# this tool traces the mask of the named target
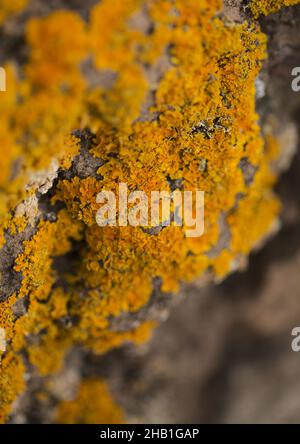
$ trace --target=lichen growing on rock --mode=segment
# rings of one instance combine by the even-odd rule
[[[122,411],[112,399],[105,383],[99,380],[93,379],[87,379],[82,382],[79,388],[76,398],[72,401],[63,401],[59,406],[56,413],[56,422],[63,424],[120,424],[124,422]]]
[[[17,71],[12,64],[7,63],[8,93],[1,94],[0,115],[2,126],[2,142],[6,155],[0,159],[0,255],[1,267],[0,328],[5,338],[5,350],[1,350],[0,403],[0,419],[5,421],[15,400],[24,389],[25,368],[31,365],[44,377],[60,370],[68,352],[76,345],[102,353],[127,341],[141,343],[148,338],[155,324],[153,319],[140,319],[124,331],[112,328],[111,323],[126,313],[138,313],[150,303],[155,279],[160,279],[162,293],[176,292],[181,284],[209,274],[213,280],[221,279],[238,268],[251,251],[271,233],[277,220],[280,204],[272,190],[277,178],[271,166],[276,152],[262,135],[255,108],[255,82],[266,54],[266,37],[255,22],[233,23],[221,17],[222,3],[218,0],[176,0],[140,0],[116,1],[102,0],[92,10],[87,24],[76,12],[58,11],[46,17],[32,18],[25,24],[29,58]],[[180,183],[181,189],[205,191],[206,233],[200,238],[186,238],[183,227],[164,227],[155,233],[132,227],[100,227],[96,225],[97,195],[103,189],[115,191],[120,182],[126,182],[130,190],[167,190]],[[75,402],[60,406],[59,421],[99,421],[81,414],[77,403],[89,396],[89,384],[84,383]]]
[[[5,20],[10,18],[24,9],[27,5],[29,0],[13,0],[15,1],[7,0],[1,0],[0,3],[0,24],[2,24]]]
[[[299,3],[299,1],[297,0],[251,0],[250,3],[250,8],[255,18],[257,18],[261,15],[267,15],[279,11],[282,7],[295,5]]]

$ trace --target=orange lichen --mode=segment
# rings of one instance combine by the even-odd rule
[[[24,252],[17,257],[15,268],[16,272],[22,272],[23,277],[21,286],[18,294],[21,297],[31,294],[32,299],[42,300],[47,299],[54,280],[54,273],[51,266],[53,257],[62,255],[67,253],[71,246],[70,239],[80,239],[80,224],[70,224],[70,217],[65,211],[61,211],[58,216],[57,223],[55,224],[48,222],[41,222],[38,227],[38,233],[31,239],[24,244]]]
[[[272,13],[278,12],[282,7],[295,5],[300,3],[299,0],[251,0],[250,5],[251,12],[252,12],[255,18],[257,18],[261,15],[268,15]]]
[[[20,357],[10,352],[1,360],[0,385],[0,423],[2,423],[6,420],[7,416],[10,412],[12,404],[24,389],[25,386],[24,381],[24,375],[25,367]]]
[[[106,384],[100,380],[94,379],[86,379],[82,381],[75,399],[71,401],[65,401],[61,402],[57,409],[55,422],[63,424],[120,424],[124,422],[123,416],[123,412],[113,399]]]
[[[7,67],[11,85],[8,94],[1,95],[0,114],[3,125],[3,140],[9,156],[0,165],[0,244],[6,244],[4,233],[22,235],[30,225],[34,233],[24,242],[12,268],[21,277],[18,291],[0,302],[0,326],[5,332],[8,347],[1,363],[2,380],[8,383],[0,409],[0,417],[4,420],[14,399],[20,393],[23,367],[19,352],[25,349],[29,361],[43,376],[58,371],[63,365],[66,353],[75,345],[86,347],[97,353],[102,353],[127,341],[139,343],[147,339],[155,323],[147,321],[124,332],[111,331],[111,321],[128,312],[134,314],[147,304],[153,290],[153,279],[161,278],[163,292],[177,291],[181,282],[189,282],[210,270],[218,279],[227,275],[240,257],[244,257],[271,232],[280,207],[272,189],[276,179],[271,167],[276,154],[272,146],[264,144],[255,110],[255,82],[265,57],[266,38],[257,25],[225,23],[218,14],[222,6],[220,0],[176,0],[176,7],[171,0],[119,0],[112,5],[109,0],[103,0],[91,10],[91,19],[87,24],[75,13],[62,11],[28,21],[26,35],[30,51],[20,79],[11,67]],[[130,190],[142,190],[148,194],[152,191],[168,190],[173,181],[180,181],[183,189],[205,191],[205,234],[199,238],[186,238],[184,227],[166,226],[154,235],[138,227],[99,227],[96,222],[97,194],[104,189],[116,191],[119,183],[125,182]],[[88,153],[101,161],[99,169],[84,178],[72,168],[81,150],[80,134],[87,126],[96,133]],[[101,421],[98,416],[83,416],[78,403],[90,404],[91,384],[79,391],[77,402],[61,405],[58,421]],[[92,60],[96,74],[113,73],[116,78],[109,87],[102,85],[91,86],[82,67],[87,60]],[[45,220],[36,201],[42,194],[49,207],[55,208],[54,220]],[[220,216],[224,217],[231,235],[227,246],[217,250],[221,233]],[[245,158],[256,170],[252,183],[246,183],[241,166]],[[134,25],[136,12],[145,14],[152,30],[140,29]],[[21,300],[28,300],[26,315],[14,317],[12,305]],[[100,398],[95,411],[103,408],[105,422],[111,422],[114,409],[105,407]],[[69,262],[66,270],[56,265],[56,260]],[[17,365],[17,373],[10,381],[11,373]]]
[[[153,329],[156,327],[157,323],[152,321],[148,321],[143,323],[135,329],[123,332],[115,332],[107,330],[101,330],[90,332],[91,329],[87,329],[87,333],[92,333],[89,338],[86,339],[84,343],[87,346],[97,353],[104,353],[110,350],[110,349],[119,347],[121,344],[128,343],[139,345],[149,340],[152,335]],[[97,325],[97,318],[95,317],[94,325]],[[86,336],[86,331],[83,332],[83,336]]]
[[[0,24],[3,24],[5,20],[10,18],[12,17],[23,10],[27,5],[29,1],[30,0],[12,0],[14,1],[8,0],[0,0]]]

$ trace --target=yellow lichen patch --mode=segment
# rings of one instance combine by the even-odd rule
[[[76,73],[78,76],[78,71],[75,69],[84,58],[87,50],[86,39],[85,24],[78,15],[71,12],[63,11],[58,11],[45,18],[34,19],[30,20],[27,26],[27,41],[31,48],[30,62],[26,69],[27,79],[37,88],[42,88],[46,86],[47,90],[64,86],[66,88],[74,83],[77,87]]]
[[[84,111],[82,105],[86,84],[81,71],[80,65],[87,55],[85,24],[76,13],[58,11],[45,18],[28,20],[26,31],[26,35],[30,48],[29,60],[24,69],[26,78],[18,86],[18,103],[13,106],[14,120],[13,127],[15,138],[21,144],[26,157],[27,168],[34,169],[48,168],[53,158],[59,161],[63,167],[67,165],[74,153],[74,143],[66,141],[66,136],[84,120]]]
[[[21,152],[21,148],[18,144],[13,134],[13,130],[12,117],[15,110],[17,89],[18,89],[18,84],[16,72],[13,66],[6,64],[4,66],[6,74],[7,91],[5,93],[1,93],[0,102],[1,133],[1,151],[6,154],[0,157],[0,188],[11,187],[12,168]]]
[[[138,117],[142,102],[146,100],[147,84],[141,63],[135,63],[140,59],[141,45],[144,39],[143,34],[130,26],[130,17],[142,4],[142,0],[128,0],[121,2],[116,2],[114,9],[109,2],[101,2],[92,9],[89,33],[89,40],[91,52],[94,58],[95,64],[98,69],[112,70],[118,74],[114,86],[108,91],[100,88],[88,97],[89,107],[105,121],[117,127],[121,125],[123,129],[130,126],[133,119]]]
[[[150,320],[121,334],[112,327],[119,317],[132,316],[148,303],[153,290],[153,280],[160,278],[163,292],[176,292],[181,282],[190,282],[210,271],[217,279],[226,277],[240,258],[246,255],[270,233],[281,207],[272,191],[276,178],[271,166],[277,156],[276,143],[268,136],[267,144],[263,139],[255,110],[255,82],[266,54],[266,38],[257,24],[234,24],[220,19],[221,0],[177,0],[176,4],[170,0],[103,0],[92,9],[89,22],[85,23],[78,14],[64,11],[29,20],[26,27],[26,37],[29,49],[28,58],[18,78],[13,68],[8,66],[9,92],[0,96],[0,111],[3,147],[8,156],[0,162],[0,246],[6,243],[4,234],[21,237],[29,226],[33,233],[19,245],[20,251],[11,268],[21,280],[14,295],[0,303],[0,326],[5,332],[6,349],[2,361],[3,374],[0,386],[17,370],[4,392],[0,413],[3,419],[20,390],[23,369],[18,353],[25,349],[29,362],[44,376],[60,370],[68,350],[79,344],[99,354],[128,341],[138,343],[147,340],[154,325]],[[205,232],[202,237],[190,238],[186,236],[186,227],[158,226],[155,233],[140,227],[99,227],[95,221],[99,206],[95,197],[102,190],[118,191],[119,183],[126,183],[129,190],[142,190],[150,197],[151,191],[169,191],[174,184],[185,191],[205,191]],[[110,422],[116,418],[111,403],[107,409],[98,396],[94,412],[105,411],[104,419],[89,414],[91,384],[79,391],[78,400],[60,407],[59,422]],[[100,84],[91,85],[83,72],[83,63],[92,59],[93,74],[101,79],[110,72],[114,81],[108,86]],[[82,151],[80,136],[88,126],[96,135],[92,143]],[[26,314],[14,317],[12,305],[26,299]],[[222,217],[230,235],[226,246],[220,245],[224,228],[220,222]],[[247,162],[255,172],[249,183],[241,166]],[[136,14],[144,14],[144,30],[137,27]],[[89,173],[79,174],[76,160],[84,165]],[[80,404],[87,405],[87,416],[83,416]],[[98,171],[90,168],[95,160]]]
[[[29,357],[31,364],[35,366],[39,372],[40,375],[45,376],[58,372],[61,368],[63,364],[66,353],[71,345],[71,341],[67,339],[63,342],[62,335],[58,335],[54,329],[54,336],[58,336],[61,341],[57,341],[57,337],[51,338],[51,334],[48,330],[46,338],[42,338],[41,342],[37,345],[29,346],[28,349]]]
[[[97,178],[89,177],[83,180],[76,177],[70,181],[64,180],[58,186],[58,191],[53,200],[54,203],[58,201],[66,202],[68,205],[68,209],[74,218],[81,220],[88,226],[94,226],[96,223],[95,217],[98,207],[96,200],[97,195],[102,189],[102,184],[95,179]]]
[[[250,5],[251,12],[252,12],[255,18],[257,18],[261,15],[268,15],[275,12],[279,11],[282,7],[286,6],[292,6],[300,3],[299,0],[251,0]]]
[[[17,352],[23,347],[27,338],[35,338],[37,339],[27,345],[28,354],[30,362],[39,370],[40,374],[45,375],[58,371],[62,366],[66,351],[72,343],[72,339],[67,330],[59,321],[65,317],[68,312],[67,307],[68,299],[67,295],[60,289],[56,289],[51,292],[47,305],[42,301],[32,300],[28,309],[27,316],[20,318],[15,324],[15,335],[12,345]]]
[[[23,276],[22,284],[18,295],[22,297],[31,294],[32,299],[44,300],[48,298],[49,293],[55,277],[51,267],[53,257],[62,255],[67,253],[71,246],[70,239],[80,239],[80,225],[70,223],[70,219],[67,213],[63,211],[58,216],[57,223],[43,222],[40,223],[38,233],[30,240],[25,242],[24,251],[16,260],[15,271],[22,272]]]
[[[8,0],[1,0],[0,3],[0,25],[2,25],[5,20],[10,18],[16,14],[22,11],[27,5],[29,1],[30,0],[12,0],[14,1]]]
[[[119,70],[123,65],[127,65],[134,61],[135,53],[138,49],[137,42],[137,31],[130,29],[127,21],[131,14],[137,10],[142,3],[142,0],[126,0],[116,2],[113,9],[108,1],[101,2],[93,8],[91,15],[90,38],[91,46],[95,55],[95,60],[97,68],[109,68]]]
[[[17,299],[16,295],[12,295],[7,302],[0,302],[0,327],[4,332],[6,340],[9,341],[13,339],[15,331],[15,317],[12,310],[12,306],[16,303]]]
[[[1,196],[0,213],[0,220],[1,226],[6,227],[9,222],[7,215],[17,204],[27,197],[26,190],[33,171],[48,169],[54,158],[58,165],[65,168],[69,168],[74,157],[79,151],[79,146],[69,134],[85,119],[82,103],[85,90],[85,82],[80,70],[80,63],[86,56],[86,36],[84,23],[77,14],[65,12],[58,12],[47,18],[30,20],[27,24],[27,38],[31,49],[28,62],[25,67],[25,79],[19,80],[13,65],[5,65],[7,81],[7,92],[1,94],[0,111],[2,134],[1,142],[6,154],[0,161],[0,192]],[[5,187],[5,193],[1,190]]]
[[[10,412],[12,404],[15,400],[25,388],[24,379],[24,372],[25,368],[21,358],[10,352],[0,361],[0,423],[5,422]]]
[[[88,286],[95,289],[82,305],[82,322],[86,329],[89,318],[88,304],[92,301],[97,317],[92,325],[105,327],[106,322],[99,319],[100,313],[110,316],[117,316],[123,311],[136,311],[146,303],[151,293],[151,280],[156,276],[163,278],[163,291],[175,291],[180,281],[190,281],[215,263],[205,255],[218,241],[218,220],[221,212],[230,212],[228,222],[232,231],[232,241],[224,261],[224,251],[215,259],[218,276],[228,273],[234,258],[249,251],[270,229],[278,210],[278,202],[270,192],[274,179],[269,178],[269,160],[265,153],[255,110],[255,80],[259,72],[260,62],[265,56],[265,38],[257,28],[247,25],[228,26],[218,19],[210,20],[221,5],[217,2],[214,10],[204,1],[201,15],[196,13],[197,2],[178,2],[178,13],[174,14],[167,1],[150,2],[149,15],[160,23],[154,30],[155,44],[160,41],[162,55],[166,32],[172,45],[171,59],[173,63],[156,87],[156,100],[150,111],[159,116],[159,120],[139,121],[127,128],[128,118],[119,117],[124,126],[117,132],[113,126],[114,122],[107,119],[111,112],[117,116],[119,108],[110,92],[99,106],[105,106],[108,114],[99,111],[106,123],[100,125],[94,155],[107,162],[98,170],[101,180],[76,178],[60,183],[58,194],[53,198],[64,201],[73,217],[82,221],[89,227],[86,231],[86,249],[82,251],[83,261],[79,276],[83,276]],[[139,228],[98,228],[95,223],[96,195],[102,189],[117,190],[118,183],[125,182],[132,189],[147,191],[169,189],[168,179],[182,179],[185,188],[192,190],[200,189],[206,191],[206,234],[200,239],[187,239],[182,229],[171,227],[165,228],[156,236],[150,236]],[[131,79],[126,77],[136,62],[135,50],[123,61],[117,55],[123,50],[119,40],[112,53],[101,61],[101,68],[122,69],[121,74],[124,79],[123,90],[130,91]],[[250,187],[246,187],[239,163],[246,155],[253,166],[261,169]],[[133,35],[122,26],[124,41],[128,38],[139,41],[141,35]],[[104,1],[94,11],[94,19],[109,5]],[[264,213],[263,224],[256,217],[260,210]],[[246,194],[236,207],[236,196]],[[116,35],[120,26],[120,16],[118,16]],[[121,67],[111,65],[116,59]],[[112,93],[122,98],[115,88]],[[111,46],[103,40],[106,50]],[[244,235],[247,229],[251,230],[250,235]],[[200,169],[205,160],[205,170]],[[206,43],[199,47],[199,40]]]
[[[124,422],[123,416],[123,412],[113,399],[106,384],[102,381],[97,379],[88,379],[83,380],[78,390],[77,396],[74,400],[61,402],[57,409],[55,422],[62,424],[120,424]]]
[[[146,342],[151,338],[153,330],[156,327],[157,323],[152,321],[148,321],[143,323],[138,327],[129,331],[125,332],[115,332],[106,330],[97,337],[97,333],[92,334],[84,343],[87,346],[91,348],[94,352],[102,354],[125,343],[132,343],[138,345],[142,344]]]

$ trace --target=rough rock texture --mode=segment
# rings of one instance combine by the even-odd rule
[[[248,256],[278,230],[279,202],[273,191],[278,175],[288,168],[297,145],[297,97],[290,89],[290,68],[298,65],[297,39],[300,17],[299,7],[290,8],[260,20],[263,31],[269,36],[269,60],[265,61],[265,36],[254,19],[251,3],[225,1],[224,12],[219,1],[179,1],[176,8],[170,0],[117,2],[114,10],[109,2],[44,2],[33,0],[15,16],[10,9],[2,20],[0,61],[6,65],[10,88],[0,104],[0,114],[4,124],[2,145],[8,155],[0,164],[1,266],[0,309],[0,420],[15,422],[121,422],[121,404],[125,420],[147,422],[244,421],[250,411],[257,421],[255,405],[267,401],[248,395],[247,363],[253,355],[259,365],[269,365],[254,347],[268,347],[269,335],[280,335],[290,321],[288,313],[272,327],[263,316],[265,306],[280,301],[281,264],[277,270],[273,244],[253,262],[248,273],[241,277],[234,276],[222,286],[196,289],[246,267]],[[104,188],[115,190],[118,182],[129,182],[131,189],[204,189],[206,193],[206,233],[200,240],[186,239],[183,229],[161,226],[134,230],[96,227],[96,194]],[[138,350],[128,345],[116,351],[109,351],[126,342],[145,343],[156,322],[165,319],[180,285],[182,289],[179,299],[190,295],[190,310],[182,305],[150,345]],[[284,227],[296,229],[299,213],[298,201],[291,198],[289,178],[282,182]],[[274,359],[279,362],[284,353],[284,343],[274,345]],[[287,376],[296,369],[279,365],[278,373]],[[264,2],[263,14],[274,10],[274,1],[268,8]],[[294,276],[294,260],[285,272]],[[190,404],[194,409],[182,411],[178,406]],[[264,285],[256,282],[259,269]],[[249,300],[255,288],[257,302]],[[243,355],[244,339],[250,351]],[[180,364],[174,368],[174,355],[178,356]],[[249,372],[257,379],[255,365]],[[244,417],[239,403],[246,404]],[[201,362],[195,363],[195,349]],[[108,382],[114,402],[104,381]]]

